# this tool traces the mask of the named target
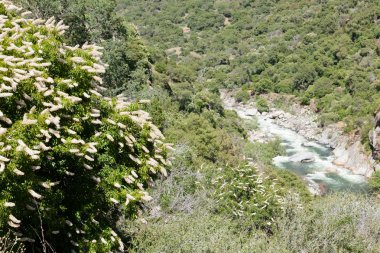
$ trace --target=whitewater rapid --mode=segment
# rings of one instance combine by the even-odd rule
[[[260,126],[260,131],[265,133],[268,136],[277,137],[281,140],[281,144],[285,150],[285,156],[278,156],[273,159],[273,163],[277,168],[286,169],[295,173],[302,177],[306,182],[310,191],[315,194],[319,194],[327,192],[341,191],[362,192],[366,192],[367,181],[364,176],[353,174],[351,170],[345,168],[334,164],[335,157],[331,149],[314,141],[311,141],[294,131],[280,126],[274,123],[273,120],[264,115],[256,114],[255,117],[249,109],[239,108],[230,108],[236,111],[241,118],[249,120],[256,118]],[[291,157],[298,154],[307,154],[313,154],[314,161],[306,163],[291,160]]]

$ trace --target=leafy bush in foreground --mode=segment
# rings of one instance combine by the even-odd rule
[[[147,86],[147,80],[152,78],[149,66],[149,55],[148,50],[140,38],[135,27],[124,20],[121,16],[117,15],[118,5],[119,0],[84,0],[80,1],[74,0],[13,0],[13,2],[33,12],[34,16],[47,19],[52,16],[64,21],[70,28],[65,34],[65,40],[70,44],[74,45],[78,44],[80,45],[86,42],[96,43],[104,48],[107,53],[102,57],[102,61],[108,65],[107,72],[103,74],[104,81],[104,85],[107,89],[106,94],[110,96],[125,92],[126,96],[135,98],[136,94]]]
[[[268,238],[260,231],[255,231],[251,232],[242,230],[239,222],[227,216],[221,215],[217,215],[199,211],[191,214],[179,214],[168,220],[159,220],[155,222],[150,222],[148,226],[142,226],[137,230],[132,243],[131,252],[143,252],[150,253],[163,252],[167,253],[182,252],[186,253],[201,252],[216,252],[220,253],[239,252],[243,253],[262,252],[282,253],[287,251],[281,248],[283,245],[273,243],[269,246],[267,242]]]
[[[140,204],[151,199],[145,189],[148,182],[159,172],[166,174],[164,166],[168,163],[166,156],[167,145],[162,142],[163,136],[156,126],[152,124],[147,113],[138,109],[139,105],[129,103],[121,96],[112,99],[101,96],[102,80],[97,74],[104,73],[105,69],[100,60],[100,48],[94,45],[87,45],[72,47],[64,44],[61,36],[67,27],[60,22],[56,23],[54,17],[47,20],[26,18],[27,12],[18,15],[21,9],[6,1],[0,1],[0,24],[1,29],[0,78],[2,82],[0,92],[0,237],[10,230],[24,241],[29,250],[45,251],[48,246],[61,253],[70,249],[86,252],[106,252],[112,250],[122,250],[124,238],[118,233],[116,224],[121,216],[128,218],[134,217]]]
[[[256,169],[249,166],[242,167],[232,168],[220,168],[213,182],[213,184],[216,189],[214,194],[218,205],[218,210],[230,214],[236,217],[248,217],[252,224],[258,227],[270,227],[274,218],[280,213],[281,209],[282,198],[276,193],[280,190],[276,185],[276,180],[268,181],[264,173],[259,173]]]
[[[337,194],[317,199],[304,209],[292,207],[294,203],[290,201],[283,207],[289,211],[275,220],[275,228],[272,235],[265,234],[259,230],[243,230],[241,224],[242,216],[239,220],[230,218],[221,214],[216,215],[206,211],[197,211],[191,214],[177,214],[168,219],[151,220],[148,226],[142,224],[135,231],[135,235],[132,244],[132,252],[211,252],[274,253],[306,252],[311,253],[329,252],[333,253],[366,252],[377,253],[380,246],[378,229],[380,219],[379,204],[372,198],[368,198],[362,195],[342,194]]]

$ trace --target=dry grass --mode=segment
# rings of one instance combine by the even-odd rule
[[[163,219],[150,219],[147,224],[134,228],[135,235],[132,244],[131,252],[217,252],[264,253],[288,253],[292,252],[315,253],[347,253],[351,252],[364,253],[378,253],[380,248],[380,204],[373,199],[362,195],[342,194],[337,194],[318,199],[312,202],[308,208],[300,209],[290,206],[284,216],[277,220],[277,228],[272,235],[267,235],[263,232],[258,230],[249,231],[242,220],[229,218],[229,217],[199,210],[192,213],[177,213]]]
[[[283,242],[283,246],[292,252],[357,252],[379,252],[380,246],[380,204],[374,199],[362,195],[342,194],[328,196],[315,201],[308,210],[297,211],[287,217],[283,218],[278,224],[277,240]]]

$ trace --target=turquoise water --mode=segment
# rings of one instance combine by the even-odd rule
[[[367,182],[364,176],[354,174],[349,170],[343,167],[333,164],[334,156],[331,149],[316,142],[310,141],[294,131],[285,128],[278,125],[274,124],[272,120],[263,118],[259,118],[258,120],[263,131],[279,137],[286,152],[284,156],[275,157],[273,160],[274,165],[280,168],[289,170],[301,176],[309,186],[309,188],[318,188],[327,193],[339,191],[362,192],[367,192]],[[309,163],[305,163],[293,161],[290,160],[290,157],[296,154],[301,154],[303,153],[312,153],[315,160]]]
[[[331,149],[316,142],[311,141],[294,131],[280,126],[276,124],[270,119],[260,115],[256,117],[260,126],[260,130],[268,137],[277,137],[281,140],[281,144],[287,153],[283,156],[278,156],[273,159],[273,164],[280,169],[285,169],[293,172],[299,175],[305,182],[311,192],[316,194],[327,193],[342,191],[365,193],[367,192],[367,179],[363,176],[354,174],[349,170],[341,166],[337,166],[333,162],[335,158]],[[239,108],[226,105],[226,107],[235,110],[242,119],[252,119],[254,114],[255,109]],[[291,156],[298,154],[307,153],[311,153],[315,161],[308,163],[297,162],[290,160]]]
[[[339,174],[339,172],[335,172],[325,172],[324,175],[327,178],[316,179],[312,179],[317,183],[322,185],[326,188],[327,192],[341,191],[360,192],[367,192],[368,188],[367,183],[364,179],[363,180],[350,180]],[[287,162],[283,162],[281,168],[287,169],[296,173],[302,176],[306,176],[320,170],[315,163],[305,163]],[[310,152],[315,153],[324,161],[329,162],[333,156],[332,149],[323,146],[319,147],[317,146],[305,147]],[[286,140],[283,140],[284,146],[287,156],[295,155],[293,154],[297,153],[293,151],[292,146],[288,144]],[[349,174],[353,174],[349,171],[345,171]],[[335,166],[338,168],[340,166]]]

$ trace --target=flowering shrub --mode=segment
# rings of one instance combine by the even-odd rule
[[[257,227],[270,227],[275,216],[279,215],[282,208],[283,199],[280,193],[281,187],[276,183],[276,179],[269,180],[263,173],[259,173],[256,169],[250,166],[243,166],[235,168],[228,167],[219,169],[219,172],[213,182],[216,189],[214,194],[219,205],[219,210],[225,212],[233,214],[236,217],[244,217],[252,221]]]
[[[151,199],[145,189],[149,181],[159,173],[166,174],[165,167],[169,162],[166,157],[166,151],[170,146],[162,142],[164,138],[156,126],[152,124],[147,113],[139,109],[139,105],[126,101],[125,97],[108,98],[102,96],[101,75],[106,71],[100,60],[100,47],[86,44],[73,47],[63,44],[62,35],[67,27],[53,18],[46,20],[27,18],[28,13],[6,1],[0,0],[0,194],[0,236],[10,230],[30,247],[38,248],[51,247],[59,252],[66,251],[102,252],[123,250],[122,235],[117,233],[116,222],[120,216],[134,217],[140,204]]]
[[[10,237],[9,233],[5,235],[4,234],[1,238],[0,236],[0,252],[7,252],[20,253],[24,253],[25,251],[25,249],[22,244],[21,246],[18,242],[18,238]]]

